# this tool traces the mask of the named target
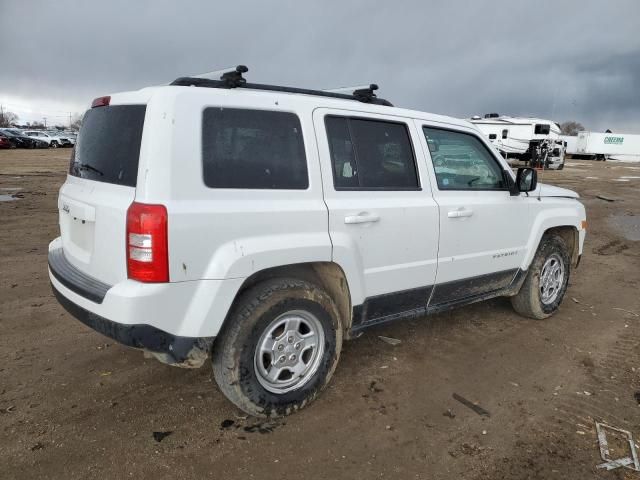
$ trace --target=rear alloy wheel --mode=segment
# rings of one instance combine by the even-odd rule
[[[277,278],[261,282],[245,291],[235,303],[214,345],[212,357],[214,377],[222,392],[237,406],[249,414],[260,417],[275,417],[287,415],[304,407],[314,400],[327,385],[338,362],[342,343],[342,327],[336,305],[326,292],[314,284],[299,279]]]
[[[545,235],[542,239],[535,257],[530,266],[525,281],[520,290],[511,300],[512,305],[519,314],[533,319],[544,319],[554,314],[558,309],[564,297],[568,284],[570,272],[570,258],[568,249],[562,237],[555,235]]]
[[[50,146],[52,148],[57,148],[58,146],[58,145],[57,141],[51,141]]]

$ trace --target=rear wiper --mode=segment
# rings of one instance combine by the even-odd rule
[[[73,168],[88,170],[92,171],[100,175],[100,176],[104,176],[104,173],[100,170],[89,164],[85,163],[75,163]]]

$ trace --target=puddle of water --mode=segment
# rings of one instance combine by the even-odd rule
[[[619,179],[615,179],[612,181],[623,182],[628,182],[631,180],[623,178],[617,178]]]
[[[620,179],[640,179],[640,176],[621,176]]]
[[[18,200],[18,198],[11,196],[13,195],[4,194],[0,194],[0,202],[5,202]]]
[[[18,191],[22,189],[19,187],[2,187],[1,186],[0,191]],[[640,178],[639,176],[638,178]]]
[[[587,176],[587,177],[584,178],[588,179],[599,179],[599,177]]]
[[[640,241],[640,215],[613,215],[608,218],[608,223],[628,240],[635,241]]]

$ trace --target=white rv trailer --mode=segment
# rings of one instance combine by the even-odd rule
[[[595,158],[599,160],[604,160],[610,156],[636,156],[640,155],[640,135],[612,133],[584,132],[579,132],[577,137],[576,146],[576,155],[588,158]]]
[[[561,131],[559,125],[551,120],[529,117],[518,117],[502,116],[491,112],[483,117],[475,116],[470,119],[478,128],[496,147],[505,158],[513,158],[527,162],[533,161],[537,147],[547,139],[549,147],[549,155],[547,159],[547,167],[562,169],[564,164],[565,143],[560,138]]]

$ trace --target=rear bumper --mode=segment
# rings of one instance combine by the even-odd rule
[[[127,279],[108,285],[85,273],[85,269],[76,267],[63,253],[61,238],[52,241],[49,247],[49,278],[58,301],[75,317],[93,329],[125,345],[148,350],[167,363],[184,363],[185,356],[195,346],[201,349],[209,345],[218,334],[232,302],[243,282],[243,278],[220,280],[205,280],[164,283],[143,283]]]
[[[152,326],[143,324],[125,325],[111,321],[87,310],[74,303],[66,297],[52,284],[52,290],[57,300],[70,314],[90,328],[126,346],[145,350],[151,352],[162,362],[173,365],[187,367],[198,367],[203,364],[213,343],[214,338],[186,337],[175,336]]]

